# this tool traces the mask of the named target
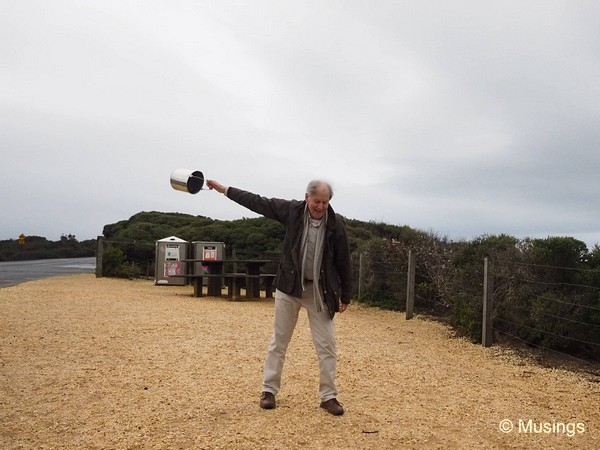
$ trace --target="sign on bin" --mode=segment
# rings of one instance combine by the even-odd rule
[[[167,244],[165,250],[164,276],[166,277],[178,275],[181,275],[180,250],[180,246],[175,244]]]
[[[216,260],[217,258],[217,254],[216,247],[214,246],[205,246],[203,250],[203,259],[206,260]]]
[[[164,276],[167,277],[172,276],[181,275],[181,263],[178,261],[167,261],[164,265]]]

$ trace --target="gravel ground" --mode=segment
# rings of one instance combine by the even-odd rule
[[[372,449],[425,448],[600,448],[600,379],[592,370],[570,371],[545,368],[497,345],[488,349],[454,337],[447,327],[419,316],[407,322],[403,314],[355,305],[336,319],[339,398],[347,410],[343,417],[332,417],[319,408],[317,363],[304,311],[301,316],[288,353],[278,408],[267,412],[258,407],[265,351],[272,330],[273,302],[268,300],[237,302],[216,298],[192,298],[192,287],[154,286],[151,282],[95,278],[91,275],[74,275],[31,282],[0,289],[0,449],[29,448],[283,448]],[[515,425],[512,432],[502,433],[499,426],[509,427],[508,419]]]

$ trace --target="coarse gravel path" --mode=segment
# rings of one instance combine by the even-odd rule
[[[277,409],[266,411],[258,407],[264,357],[272,330],[273,300],[234,302],[221,298],[193,298],[191,287],[155,286],[150,282],[99,278],[87,274],[49,278],[0,289],[0,449],[86,448],[180,449],[316,448],[339,449],[600,448],[600,382],[597,372],[545,368],[499,345],[486,349],[454,336],[448,327],[420,316],[407,322],[403,314],[354,304],[344,314],[336,316],[339,399],[347,410],[343,417],[330,416],[318,406],[318,364],[303,311],[288,352]]]

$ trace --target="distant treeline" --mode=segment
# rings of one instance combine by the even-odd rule
[[[96,243],[95,239],[90,240],[78,241],[74,235],[62,235],[59,241],[49,241],[45,237],[35,236],[27,236],[24,244],[20,244],[18,239],[4,240],[0,241],[0,261],[7,261],[30,260],[61,258],[90,257],[95,255]]]

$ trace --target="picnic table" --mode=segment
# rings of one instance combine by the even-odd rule
[[[204,277],[208,279],[207,294],[210,296],[221,296],[223,283],[224,281],[227,287],[227,295],[234,299],[240,299],[240,290],[241,280],[245,281],[246,291],[246,298],[260,298],[260,281],[264,280],[266,295],[267,298],[272,298],[272,285],[276,274],[269,274],[261,273],[261,267],[265,264],[276,261],[269,259],[239,259],[217,260],[195,259],[183,259],[182,261],[191,263],[192,267],[191,273],[183,276],[191,279],[194,286],[194,297],[201,297],[203,294],[202,289]],[[226,264],[233,264],[233,272],[224,272],[224,268]],[[245,266],[245,272],[237,272],[237,265],[240,264]],[[207,267],[207,273],[203,273],[203,267]],[[202,266],[202,270],[198,270],[198,263]]]

